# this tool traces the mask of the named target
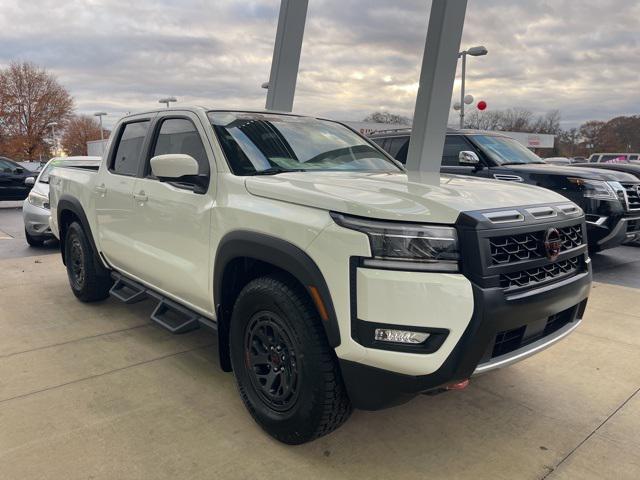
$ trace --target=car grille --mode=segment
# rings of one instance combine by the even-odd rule
[[[627,233],[640,233],[640,219],[635,219],[628,221],[627,226]]]
[[[580,270],[582,254],[575,257],[542,266],[500,275],[500,284],[502,288],[509,290],[536,286],[573,275]]]
[[[545,253],[541,247],[544,242],[544,237],[546,230],[520,234],[490,238],[491,261],[493,265],[501,265],[521,261],[538,259],[545,257]],[[557,229],[560,231],[560,237],[562,244],[561,252],[570,250],[583,244],[583,237],[581,225],[574,225]]]
[[[628,201],[629,209],[632,210],[640,210],[640,194],[638,190],[638,184],[623,184],[626,191]]]
[[[512,329],[503,331],[497,333],[490,355],[488,351],[483,358],[486,360],[504,355],[516,350],[554,333],[575,319],[574,313],[576,309],[574,306],[568,309],[548,317],[543,331],[532,335],[527,335],[527,325]]]

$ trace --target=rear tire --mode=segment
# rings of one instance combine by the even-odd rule
[[[32,247],[42,247],[44,244],[44,239],[39,239],[41,238],[34,237],[29,234],[25,228],[25,237],[28,244]]]
[[[109,291],[113,283],[108,271],[100,264],[82,227],[78,222],[72,222],[66,230],[64,246],[65,250],[65,261],[70,285],[75,297],[84,302],[92,302],[102,300],[109,296]]]
[[[283,275],[274,275],[256,279],[247,284],[238,296],[233,311],[230,328],[230,346],[231,360],[241,398],[256,422],[270,435],[286,444],[302,444],[329,433],[337,428],[348,419],[352,411],[333,349],[329,346],[318,314],[306,291],[294,281]]]

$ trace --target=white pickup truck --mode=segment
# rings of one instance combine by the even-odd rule
[[[221,368],[234,373],[242,400],[257,423],[276,439],[291,444],[304,443],[334,430],[348,418],[352,408],[379,409],[406,401],[417,394],[463,387],[471,376],[505,366],[544,349],[573,331],[581,321],[592,280],[582,211],[564,197],[538,187],[458,176],[409,173],[377,146],[342,124],[327,120],[284,114],[179,108],[126,116],[115,128],[99,171],[57,168],[50,180],[51,227],[60,244],[72,291],[81,301],[96,301],[111,295],[128,303],[151,297],[159,302],[151,318],[176,334],[204,325],[217,329]]]

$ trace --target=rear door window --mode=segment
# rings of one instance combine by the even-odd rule
[[[136,176],[138,172],[141,160],[141,155],[144,142],[150,122],[146,121],[133,122],[124,125],[113,157],[111,163],[110,171],[117,174],[129,176]]]

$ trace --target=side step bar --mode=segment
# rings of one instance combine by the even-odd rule
[[[112,272],[112,278],[114,278],[115,282],[109,293],[115,298],[127,304],[133,304],[148,298],[153,298],[157,300],[158,304],[151,315],[150,319],[171,332],[175,334],[185,333],[198,328],[202,325],[217,331],[217,321],[206,318],[195,312],[134,281],[127,278],[116,272]]]

